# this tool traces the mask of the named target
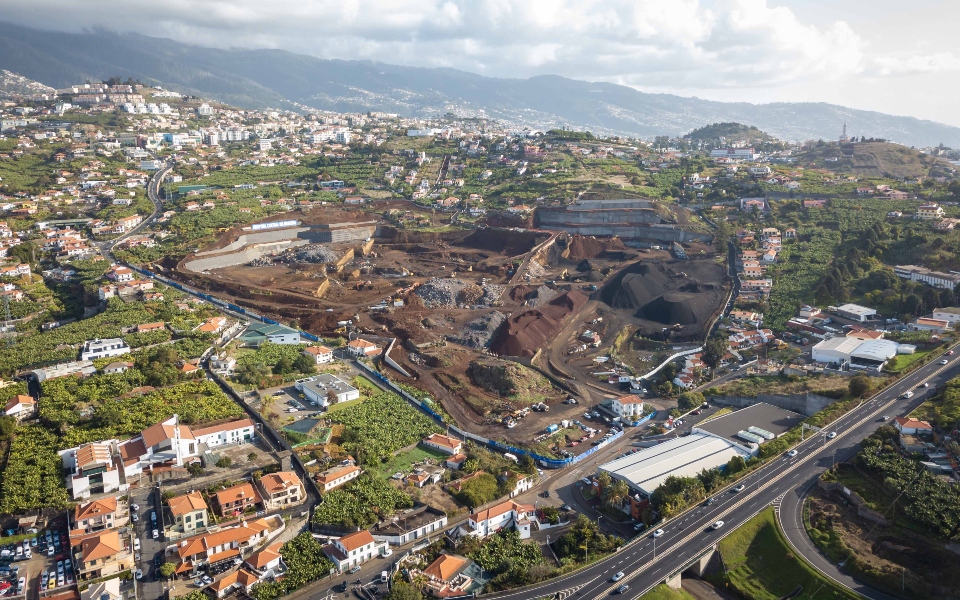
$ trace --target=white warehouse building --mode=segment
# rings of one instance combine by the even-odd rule
[[[899,344],[890,340],[878,339],[862,340],[857,338],[841,336],[819,342],[812,348],[811,357],[813,361],[838,366],[846,364],[853,369],[880,370],[884,364],[898,354]]]

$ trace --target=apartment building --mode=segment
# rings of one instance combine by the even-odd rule
[[[282,471],[265,475],[257,482],[264,509],[269,510],[277,510],[302,504],[306,498],[306,493],[304,485],[296,474],[290,471]]]

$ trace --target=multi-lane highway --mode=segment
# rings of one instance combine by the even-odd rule
[[[960,360],[952,360],[945,366],[933,361],[893,384],[796,447],[798,454],[794,457],[782,456],[738,481],[736,485],[746,485],[741,493],[728,489],[714,495],[714,503],[696,507],[663,525],[664,535],[657,540],[648,535],[636,540],[605,560],[559,579],[522,589],[495,594],[489,597],[515,599],[573,595],[584,598],[602,598],[611,594],[619,585],[628,584],[629,590],[625,597],[634,598],[661,582],[765,507],[782,500],[781,514],[788,537],[799,553],[830,577],[870,598],[886,600],[885,596],[844,575],[811,545],[798,521],[802,496],[821,473],[833,463],[850,457],[856,452],[860,441],[885,422],[882,417],[892,418],[909,412],[951,378],[960,374]],[[620,571],[626,574],[619,582],[612,582],[611,577]],[[709,527],[718,520],[724,521],[724,526],[716,531]],[[908,389],[916,394],[910,400],[900,397]],[[828,440],[826,433],[834,430],[837,436]],[[929,382],[930,388],[918,387]]]

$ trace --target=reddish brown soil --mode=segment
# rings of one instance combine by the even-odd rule
[[[627,251],[626,246],[618,238],[606,239],[601,239],[579,235],[574,235],[568,245],[567,250],[564,254],[565,258],[576,261],[595,258],[604,256],[611,252],[622,252]]]
[[[541,307],[515,313],[507,320],[506,324],[497,334],[491,344],[491,350],[500,355],[527,357],[533,356],[539,348],[545,348],[553,341],[562,328],[566,318],[580,310],[588,299],[583,293],[574,290],[560,295]]]

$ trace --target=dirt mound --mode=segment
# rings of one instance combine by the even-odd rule
[[[630,265],[615,275],[601,292],[601,300],[614,308],[634,310],[637,318],[665,325],[679,324],[683,325],[706,324],[721,300],[723,275],[722,268],[712,263],[689,261],[679,263],[645,262],[641,261]]]
[[[638,313],[639,317],[660,323],[671,325],[673,324],[690,325],[700,322],[698,316],[694,310],[695,298],[685,293],[668,293],[644,305]]]
[[[622,241],[617,238],[613,238],[608,240],[602,240],[577,234],[573,237],[568,245],[565,257],[571,260],[580,260],[600,257],[605,256],[611,252],[618,252],[622,254],[626,249]]]
[[[528,252],[536,246],[546,236],[529,231],[519,231],[489,227],[477,229],[464,238],[457,244],[465,247],[498,252],[510,256],[516,256]]]
[[[564,319],[571,314],[581,309],[588,299],[584,294],[574,290],[560,295],[541,307],[515,313],[507,320],[507,324],[499,330],[491,344],[491,349],[498,354],[510,356],[533,356],[538,349],[549,344],[561,330]]]

